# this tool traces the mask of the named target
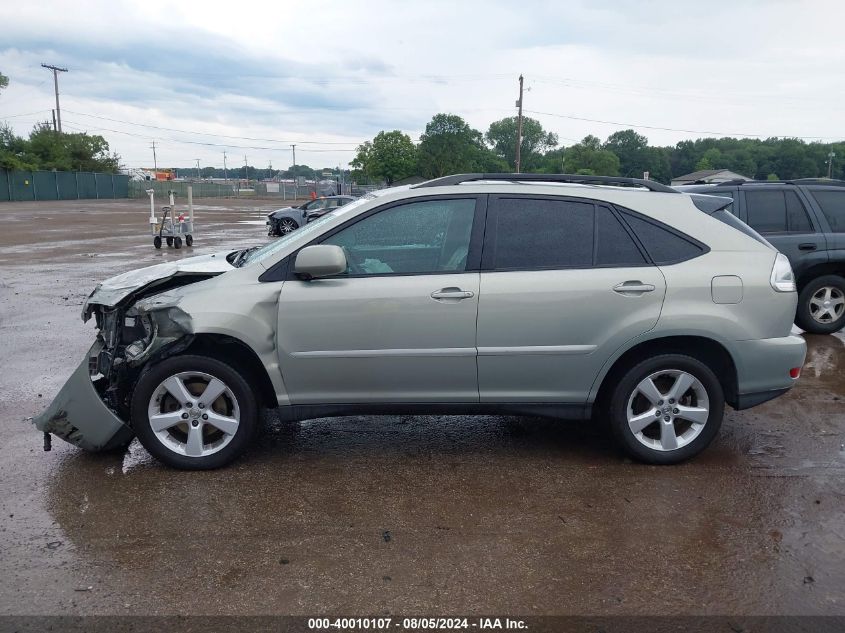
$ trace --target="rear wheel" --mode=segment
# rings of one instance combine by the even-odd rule
[[[717,434],[723,418],[724,398],[722,387],[712,370],[699,360],[681,354],[666,354],[639,363],[625,373],[613,391],[608,409],[613,435],[624,450],[638,460],[655,464],[672,464],[686,460],[704,450]]]
[[[835,332],[845,327],[845,278],[838,275],[826,275],[813,280],[804,287],[799,296],[796,324],[805,331],[816,334],[827,334]]]
[[[156,249],[160,249],[162,246],[162,240],[160,236],[155,236],[153,240],[153,244]]]
[[[174,246],[176,249],[180,249],[182,245],[182,239],[179,237],[174,237],[173,240]]]
[[[186,246],[191,247],[193,243],[193,239],[192,235],[188,234],[190,235],[186,235],[185,242]]]
[[[131,403],[131,419],[133,428],[144,447],[155,457],[167,465],[176,468],[194,470],[219,468],[237,458],[246,448],[254,437],[258,424],[256,399],[253,392],[240,374],[229,365],[208,357],[193,355],[171,357],[147,369],[140,378],[133,393]]]

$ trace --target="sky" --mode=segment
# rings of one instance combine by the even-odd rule
[[[845,40],[841,36],[845,2],[817,0],[650,1],[646,0],[523,2],[481,1],[269,1],[233,2],[86,0],[29,1],[6,5],[0,30],[0,70],[11,82],[0,95],[0,119],[23,136],[39,121],[50,119],[54,101],[52,73],[40,66],[44,62],[69,69],[59,75],[63,129],[102,134],[127,168],[152,167],[154,140],[158,166],[223,166],[225,151],[228,166],[290,167],[294,142],[297,163],[317,167],[344,166],[354,158],[356,146],[383,130],[400,129],[416,141],[434,113],[458,114],[483,133],[493,121],[515,114],[519,73],[525,76],[524,114],[537,119],[567,147],[590,133],[601,138],[631,126],[657,146],[707,136],[789,136],[827,142],[845,140]]]

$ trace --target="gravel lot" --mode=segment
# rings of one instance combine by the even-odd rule
[[[47,405],[89,347],[95,328],[79,320],[80,305],[98,280],[143,265],[265,241],[264,212],[279,205],[267,200],[197,200],[197,238],[193,248],[153,250],[148,232],[146,200],[0,203],[0,614],[523,614],[845,614],[845,339],[840,336],[807,336],[809,355],[800,384],[787,396],[746,412],[728,411],[720,439],[698,459],[676,467],[651,467],[628,462],[592,425],[515,417],[354,417],[283,424],[270,412],[258,445],[232,467],[216,472],[179,472],[157,465],[135,441],[125,454],[88,455],[56,439],[49,454],[28,419]]]

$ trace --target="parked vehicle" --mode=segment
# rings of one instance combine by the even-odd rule
[[[328,196],[309,201],[297,207],[288,207],[276,210],[267,215],[268,236],[280,236],[285,235],[297,229],[307,223],[308,214],[325,213],[333,210],[354,200],[353,196]]]
[[[355,414],[520,414],[596,420],[608,423],[621,447],[638,460],[668,465],[694,456],[710,444],[721,426],[725,402],[741,410],[784,394],[797,380],[807,350],[803,338],[789,334],[798,296],[788,259],[724,209],[731,199],[682,193],[650,181],[582,176],[468,173],[371,194],[264,246],[154,266],[113,278],[97,286],[83,306],[83,319],[94,316],[99,330],[93,347],[45,413],[36,418],[36,428],[93,451],[125,443],[135,434],[152,455],[177,469],[219,468],[241,454],[255,435],[261,407],[276,407],[284,420]]]
[[[799,299],[794,322],[805,331],[818,334],[834,333],[845,327],[845,181],[818,179],[799,179],[779,182],[735,181],[713,185],[685,186],[682,190],[731,197],[734,201],[730,208],[734,214],[762,235],[774,246],[788,257],[796,277]]]

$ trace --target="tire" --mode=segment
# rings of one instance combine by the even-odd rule
[[[153,244],[156,249],[160,249],[162,246],[162,240],[160,236],[155,236],[153,240]]]
[[[291,218],[283,218],[277,222],[277,230],[279,235],[283,236],[293,232],[294,231],[299,228],[299,224]]]
[[[173,244],[176,249],[180,249],[182,245],[182,240],[180,237],[177,237],[173,238]]]
[[[166,242],[168,247],[172,247],[174,241],[172,237],[166,237]]]
[[[626,371],[613,389],[607,409],[608,420],[613,436],[622,449],[636,460],[652,464],[674,464],[687,460],[704,450],[718,433],[724,415],[724,393],[718,379],[709,367],[695,358],[679,354],[665,354],[643,361]],[[648,378],[656,389],[647,398],[648,387]],[[672,394],[674,388],[683,389],[680,394]],[[683,376],[682,383],[676,382]]]
[[[193,242],[193,238],[190,234],[185,237],[185,243],[187,247],[192,247]]]
[[[171,357],[144,370],[136,385],[131,398],[131,424],[141,443],[155,458],[170,467],[187,470],[205,470],[219,468],[228,464],[242,454],[252,441],[258,427],[258,409],[255,395],[243,377],[232,367],[218,360],[198,355],[184,355]],[[215,394],[221,383],[224,389],[212,402],[210,407],[202,401],[202,393],[215,380]],[[171,389],[193,399],[186,403],[173,396]],[[151,422],[151,415],[160,417],[155,431]],[[211,415],[213,421],[204,421],[202,415]],[[179,382],[185,391],[178,389]]]
[[[810,282],[800,291],[796,316],[796,324],[807,332],[815,334],[828,334],[836,332],[845,327],[845,278],[838,275],[824,275]]]

